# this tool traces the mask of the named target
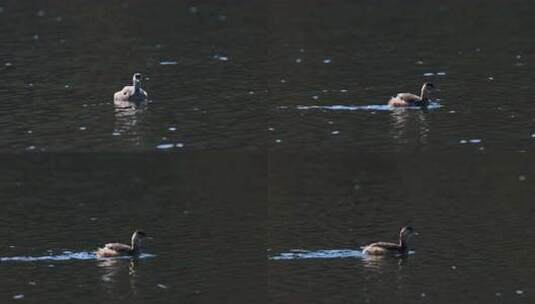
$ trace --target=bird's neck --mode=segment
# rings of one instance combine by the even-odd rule
[[[133,237],[131,241],[131,247],[133,252],[135,253],[139,253],[141,249],[141,242],[138,238],[134,237]]]
[[[422,101],[428,101],[429,97],[428,91],[423,88],[422,88],[420,97]]]
[[[134,82],[134,90],[136,94],[140,92],[141,88],[140,82],[138,81],[139,82]]]
[[[403,249],[401,250],[407,250],[408,248],[408,243],[406,239],[400,236],[399,242],[399,246]]]

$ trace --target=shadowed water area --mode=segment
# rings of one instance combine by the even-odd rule
[[[0,160],[3,169],[0,178],[0,227],[5,234],[0,240],[0,303],[19,300],[36,303],[126,301],[130,303],[371,303],[531,303],[535,295],[532,253],[535,230],[533,225],[535,109],[532,105],[535,53],[535,3],[528,1],[269,1],[220,1],[212,3],[193,1],[0,1]],[[377,259],[362,254],[360,247],[375,241],[396,241],[400,227],[409,222],[421,234],[411,240],[411,254],[402,258]],[[128,242],[134,229],[143,229],[155,238],[146,242],[146,254],[136,259],[97,259],[93,250],[107,242]],[[437,88],[430,108],[390,109],[385,103],[398,92],[418,93],[423,81],[431,81]],[[150,102],[135,108],[114,105],[112,94],[131,82],[133,72],[143,73],[142,87],[149,93]]]

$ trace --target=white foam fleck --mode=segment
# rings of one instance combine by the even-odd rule
[[[160,65],[175,65],[179,62],[175,61],[162,61],[161,60]]]
[[[184,144],[182,143],[177,143],[176,142],[175,147],[179,148],[183,148],[184,146]]]
[[[13,299],[17,300],[25,298],[24,297],[24,295],[22,294],[18,294],[14,296],[13,295]]]
[[[82,127],[79,127],[79,130],[83,131],[87,129],[88,128],[84,126],[80,126]]]
[[[160,144],[159,146],[158,144],[156,148],[159,149],[170,149],[174,147],[174,145],[172,144]]]
[[[175,127],[169,127],[168,130],[173,132],[177,130],[177,128]]]
[[[302,59],[300,58],[298,58],[294,61],[297,63],[302,63]]]
[[[431,72],[426,72],[428,73],[424,73],[423,76],[434,76],[435,74]]]
[[[336,130],[331,132],[332,135],[336,135],[340,134],[340,131]]]
[[[333,60],[329,58],[325,58],[323,61],[324,64],[330,64],[332,61]]]

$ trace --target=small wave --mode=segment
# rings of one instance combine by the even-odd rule
[[[0,257],[0,262],[26,262],[49,261],[57,261],[80,260],[90,260],[103,259],[97,257],[95,252],[77,252],[65,251],[60,254],[56,255],[36,256],[20,256],[4,257]],[[145,253],[138,256],[138,258],[145,258],[154,257],[155,255]],[[132,258],[129,256],[124,256],[120,257],[116,257],[113,259],[122,258]]]
[[[402,109],[411,109],[418,110],[423,108],[415,106],[413,107],[391,107],[388,105],[364,105],[360,106],[342,105],[338,105],[320,106],[316,105],[308,106],[298,105],[297,108],[299,110],[312,110],[317,109],[321,110],[342,111],[359,111],[357,110],[366,111],[394,111]],[[442,105],[436,102],[431,102],[425,109],[437,109],[442,107]]]
[[[269,257],[270,260],[289,260],[312,259],[330,259],[353,258],[364,258],[365,256],[360,250],[346,249],[337,249],[333,250],[316,250],[312,251],[306,250],[292,250],[289,252],[284,252],[277,255]]]

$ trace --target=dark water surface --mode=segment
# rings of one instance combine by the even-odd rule
[[[443,3],[432,1],[336,1],[239,1],[214,4],[168,1],[153,3],[134,1],[1,1],[0,95],[1,101],[0,137],[3,151],[43,150],[48,151],[113,151],[154,150],[158,147],[180,150],[281,148],[309,149],[357,147],[366,150],[396,151],[409,149],[444,150],[466,149],[463,140],[477,139],[482,141],[468,149],[487,148],[532,149],[534,127],[532,101],[535,91],[532,87],[535,37],[532,14],[535,4],[529,1],[450,1]],[[440,90],[435,93],[445,107],[427,113],[419,111],[301,111],[296,106],[329,105],[361,106],[383,104],[390,96],[400,91],[417,92],[423,80],[432,80]],[[136,111],[114,108],[112,94],[130,82],[134,71],[145,74],[144,86],[153,102],[147,109]]]
[[[22,300],[36,303],[124,301],[131,303],[425,303],[531,303],[535,298],[532,245],[535,235],[533,223],[535,114],[533,105],[535,70],[535,3],[531,1],[213,1],[0,1],[0,201],[3,207],[0,223],[4,235],[0,239],[0,302]],[[394,241],[401,225],[410,222],[422,234],[413,240],[414,252],[404,259],[373,259],[360,255],[360,246],[377,240]],[[147,243],[147,255],[139,259],[97,260],[93,254],[97,246],[110,241],[127,242],[133,230],[140,227],[156,237]],[[417,92],[423,81],[432,81],[437,88],[435,105],[426,110],[385,108],[387,98],[401,91]],[[152,102],[136,109],[114,106],[112,94],[130,82],[133,72],[141,72]]]

